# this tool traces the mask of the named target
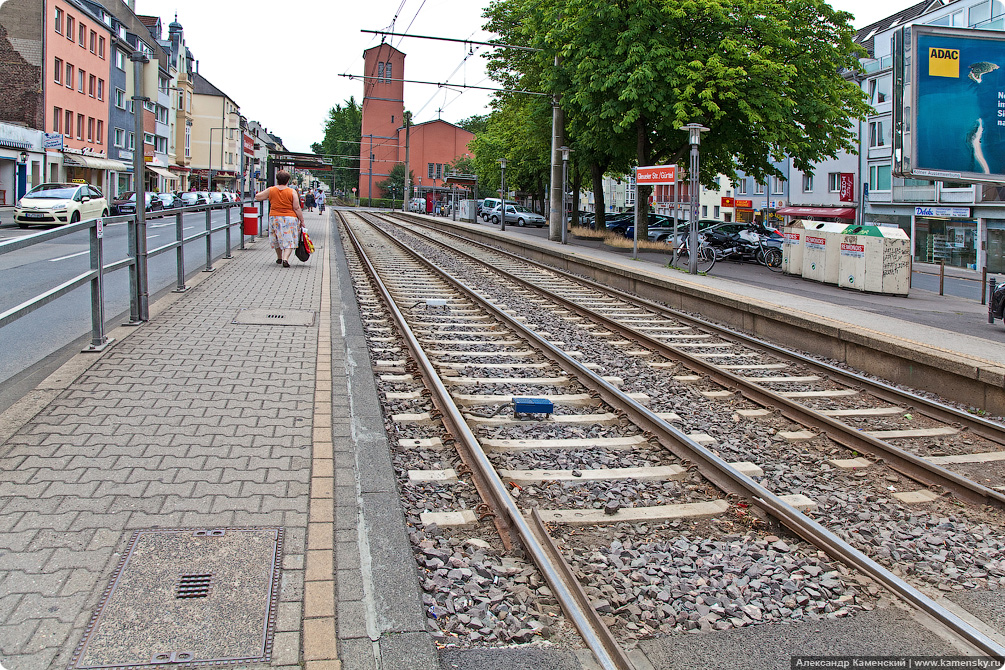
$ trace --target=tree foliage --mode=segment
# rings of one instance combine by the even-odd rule
[[[781,173],[770,162],[789,156],[798,170],[811,170],[814,163],[858,146],[854,121],[869,112],[863,92],[853,79],[842,74],[856,71],[861,50],[853,42],[852,15],[835,10],[823,0],[495,0],[486,11],[486,29],[499,33],[501,42],[538,47],[540,52],[497,49],[489,70],[500,83],[516,88],[529,84],[560,96],[570,143],[582,164],[620,171],[634,164],[687,163],[688,135],[679,127],[695,121],[711,129],[701,138],[701,181],[709,187],[718,173],[733,177],[738,169],[761,180]]]
[[[349,193],[359,182],[360,163],[359,158],[362,121],[362,109],[351,96],[344,105],[338,104],[330,110],[324,124],[324,138],[321,142],[312,144],[312,151],[333,158],[333,187],[336,192]]]
[[[382,190],[383,197],[388,198],[395,198],[400,201],[404,192],[405,174],[405,168],[404,163],[396,163],[392,168],[387,178],[375,185]],[[411,185],[416,183],[414,172],[409,171],[409,178]]]

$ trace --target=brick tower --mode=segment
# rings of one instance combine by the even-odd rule
[[[369,198],[372,185],[374,197],[381,197],[381,191],[376,185],[385,180],[398,159],[398,128],[403,125],[403,67],[405,54],[386,43],[364,51],[364,92],[362,104],[362,133],[360,149],[360,176],[358,190],[360,197]],[[371,145],[373,158],[371,163]]]

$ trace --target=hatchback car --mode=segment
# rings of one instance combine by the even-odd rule
[[[179,196],[173,193],[158,193],[153,195],[162,202],[163,209],[171,209],[177,207],[184,206]]]
[[[193,191],[179,193],[179,196],[181,200],[181,206],[187,206],[203,205],[207,204],[207,200],[201,192]]]
[[[544,217],[520,205],[506,204],[506,219],[507,223],[514,223],[521,227],[528,225],[534,225],[538,227],[543,227],[546,222]],[[501,205],[490,211],[489,220],[494,224],[499,224],[502,219],[502,206]]]
[[[993,322],[994,318],[1005,319],[1005,282],[997,286],[991,297],[989,315]]]
[[[108,202],[98,189],[88,184],[66,183],[44,183],[33,188],[15,203],[14,219],[21,229],[33,224],[61,225],[109,215]]]
[[[117,215],[131,215],[136,213],[136,196],[135,192],[128,192],[123,194],[122,198],[113,200],[113,212]],[[145,195],[145,212],[152,212],[165,209],[163,203],[154,193],[147,192]]]
[[[493,198],[484,198],[479,204],[477,213],[482,219],[486,221],[490,220],[491,212],[501,203],[501,199]]]

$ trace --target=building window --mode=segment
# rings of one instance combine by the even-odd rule
[[[803,183],[802,188],[804,192],[808,193],[813,191],[813,174],[803,174]]]
[[[125,134],[123,129],[119,128],[114,128],[114,138],[113,142],[115,147],[123,147],[124,140]]]
[[[719,219],[720,217],[720,206],[714,206],[714,213],[713,218],[715,219]]]
[[[761,195],[765,194],[766,188],[764,183],[758,182],[754,184],[754,195]]]
[[[102,100],[104,99],[104,80],[98,77],[97,84],[97,99]]]
[[[55,58],[54,71],[54,82],[57,84],[62,84],[63,68],[63,62],[60,58]]]
[[[118,69],[123,70],[125,69],[125,53],[117,49],[116,48],[115,55],[115,64]]]
[[[103,120],[97,120],[96,137],[96,141],[98,145],[103,144]]]
[[[435,174],[435,167],[434,163],[428,163],[428,178],[433,179]]]
[[[129,143],[128,147],[130,151],[135,149],[135,135],[132,131],[129,134]]]
[[[186,125],[185,130],[185,146],[184,144],[185,157],[187,158],[191,157],[191,126]]]
[[[66,17],[66,32],[65,34],[66,38],[72,42],[74,38],[73,31],[74,33],[74,18],[68,14]]]
[[[708,206],[703,204],[702,209],[702,217],[707,219],[708,215]]]
[[[870,148],[884,147],[890,145],[890,140],[884,130],[889,130],[889,124],[886,124],[881,120],[869,123],[869,144]]]
[[[81,48],[86,48],[86,43],[87,29],[84,23],[78,23],[78,43]]]
[[[840,173],[833,172],[828,174],[828,193],[836,193],[840,192]]]
[[[62,116],[62,109],[58,107],[54,107],[52,126],[52,132],[56,133],[60,133],[60,127]]]
[[[382,83],[384,76],[384,62],[378,62],[377,77],[378,83]]]
[[[179,90],[178,106],[178,110],[184,110],[184,96],[185,96],[184,92],[180,91]]]
[[[84,121],[84,115],[78,113],[76,121],[76,139],[83,141]]]
[[[747,195],[747,182],[746,178],[745,178],[738,181],[735,185],[735,190],[737,195]]]
[[[890,96],[891,80],[891,75],[885,75],[869,81],[869,93],[870,103],[874,106],[888,101]]]
[[[105,59],[105,49],[106,41],[104,37],[99,37],[98,42],[98,55],[100,59]]]
[[[891,164],[875,165],[870,166],[870,191],[891,191]]]
[[[121,109],[125,109],[125,92],[120,89],[115,89],[114,100],[115,106]]]
[[[156,139],[156,143],[155,148],[158,153],[167,153],[167,138],[158,136]]]
[[[73,123],[73,112],[69,110],[65,111],[63,133],[68,137],[72,137]]]
[[[63,12],[61,9],[57,8],[55,9],[54,26],[55,32],[62,34]]]
[[[95,97],[96,93],[96,81],[97,79],[95,75],[91,73],[88,80],[88,95],[91,97]]]
[[[774,176],[772,179],[772,194],[776,195],[780,195],[784,193],[784,185],[785,179],[780,177]]]
[[[442,177],[442,171],[443,165],[441,164],[436,164],[436,179],[441,179]]]
[[[392,64],[390,61],[386,63],[384,72],[385,76],[385,83],[391,83],[392,71]]]
[[[66,87],[72,90],[74,85],[73,79],[74,77],[74,66],[68,62],[66,65],[65,79],[65,83]]]
[[[154,145],[154,137],[152,134],[148,133],[144,133],[144,144]]]
[[[191,112],[192,110],[192,96],[191,92],[186,92],[186,105],[185,107],[186,111]]]
[[[87,141],[93,143],[94,139],[95,121],[94,117],[88,117],[87,132]]]
[[[96,53],[97,41],[97,35],[95,31],[91,30],[89,34],[89,51],[92,53]]]
[[[78,87],[77,89],[79,93],[83,94],[85,90],[85,80],[86,74],[84,70],[78,69]]]

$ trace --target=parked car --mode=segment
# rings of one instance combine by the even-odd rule
[[[135,192],[125,192],[120,198],[113,200],[113,208],[112,210],[115,215],[131,215],[136,213],[136,196]],[[145,192],[145,212],[151,212],[165,209],[163,203],[156,194]]]
[[[991,296],[991,300],[990,304],[989,313],[992,319],[996,318],[1005,320],[1005,283],[998,284]]]
[[[426,202],[424,198],[412,198],[409,203],[409,211],[416,213],[425,213]]]
[[[26,228],[31,224],[60,225],[109,215],[108,201],[98,189],[88,184],[64,183],[43,183],[33,188],[15,203],[14,219],[20,228]]]
[[[506,204],[506,219],[507,223],[514,223],[521,227],[528,225],[534,225],[538,227],[543,227],[546,222],[544,217],[520,205]],[[499,205],[490,212],[489,219],[493,224],[499,224],[502,219],[502,205]]]
[[[204,205],[208,203],[202,192],[195,191],[181,192],[179,196],[182,202],[182,206],[186,206]]]
[[[226,197],[224,193],[220,191],[212,191],[208,193],[209,199],[210,204],[215,204],[224,203],[230,200]]]
[[[167,193],[159,193],[155,194],[155,197],[160,200],[164,209],[170,209],[183,206],[183,204],[178,195],[169,192]]]
[[[491,212],[501,203],[501,199],[493,198],[484,198],[479,204],[477,213],[483,220],[488,221],[490,218]]]

